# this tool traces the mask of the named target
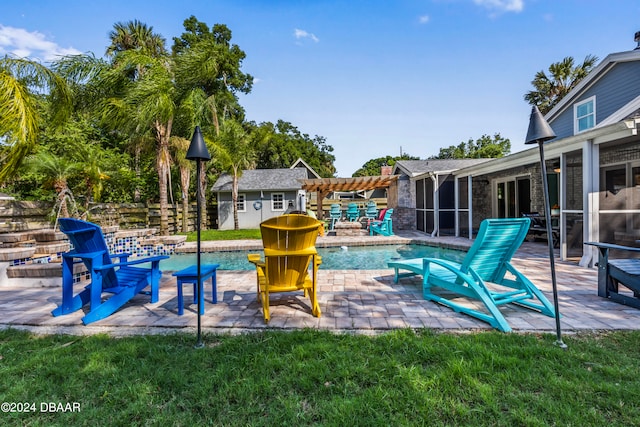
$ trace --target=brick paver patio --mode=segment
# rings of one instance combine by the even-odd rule
[[[218,304],[210,304],[210,294],[206,294],[205,313],[201,319],[202,332],[237,333],[270,329],[288,329],[311,328],[340,332],[373,334],[399,328],[429,328],[442,331],[471,331],[492,329],[488,324],[422,298],[421,277],[401,279],[398,284],[393,284],[393,270],[321,270],[319,294],[322,317],[312,317],[308,301],[301,293],[273,294],[271,300],[271,322],[266,326],[263,320],[260,303],[256,299],[255,271],[218,271]],[[0,288],[0,327],[28,328],[36,332],[81,334],[106,333],[117,335],[163,333],[182,331],[194,332],[197,324],[197,306],[187,305],[183,316],[177,316],[177,295],[175,278],[166,272],[161,282],[160,301],[151,305],[147,296],[139,296],[108,318],[85,326],[81,324],[82,311],[54,318],[50,313],[61,301],[60,287],[29,287],[13,286]],[[556,265],[562,332],[640,329],[640,310],[611,302],[597,296],[597,270],[579,267],[576,262],[560,262],[556,259]],[[514,264],[552,300],[552,290],[546,244],[525,242],[514,259]],[[555,333],[555,319],[515,306],[502,306],[501,310],[515,332],[536,332]],[[376,236],[338,238],[330,236],[319,239],[318,247],[339,240],[342,245],[355,245],[363,243],[406,243],[408,239],[419,238],[447,246],[462,247],[472,243],[467,239],[453,238],[433,239],[418,233],[403,233],[403,236],[385,237]],[[231,242],[235,249],[256,247],[256,242]],[[219,242],[203,242],[203,248],[221,247],[230,243]],[[188,292],[184,302],[191,301]]]

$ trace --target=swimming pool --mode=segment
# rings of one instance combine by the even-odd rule
[[[386,269],[389,261],[425,257],[444,258],[461,262],[466,252],[456,250],[422,245],[410,244],[408,245],[386,245],[318,248],[318,252],[322,257],[321,270],[369,270]],[[215,263],[220,264],[219,270],[253,270],[255,266],[247,261],[247,253],[260,253],[262,251],[250,250],[248,251],[234,251],[201,253],[201,264],[208,264]],[[160,268],[164,271],[176,271],[197,263],[196,254],[174,254],[167,260],[161,261]]]

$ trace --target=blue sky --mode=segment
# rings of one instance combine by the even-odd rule
[[[137,19],[149,25],[169,41],[183,32],[183,21],[191,15],[208,24],[223,23],[233,31],[232,41],[247,53],[242,69],[255,77],[253,91],[240,97],[249,119],[256,122],[286,120],[305,134],[322,136],[333,146],[338,176],[349,176],[372,158],[405,153],[424,158],[438,153],[439,148],[497,133],[511,140],[513,153],[523,150],[530,109],[523,99],[536,72],[570,55],[580,62],[591,53],[601,60],[611,53],[635,49],[634,33],[640,30],[640,2],[633,0],[280,0],[265,1],[231,0],[109,0],[8,0],[0,8],[0,52],[46,60],[62,54],[92,52],[101,57],[109,43],[108,34],[114,23]]]

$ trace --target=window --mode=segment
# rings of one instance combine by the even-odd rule
[[[284,197],[284,193],[272,193],[271,197],[272,211],[283,211],[285,210]]]
[[[574,115],[575,119],[574,126],[574,133],[578,133],[593,128],[595,125],[595,97],[591,97],[586,100],[580,103],[574,104]]]
[[[237,208],[238,212],[246,212],[246,198],[245,194],[238,194],[237,201]]]

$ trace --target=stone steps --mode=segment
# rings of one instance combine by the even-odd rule
[[[0,233],[0,284],[19,283],[28,286],[61,286],[61,254],[70,250],[70,244],[65,234],[57,230],[49,229],[36,230],[11,233]],[[156,236],[157,229],[149,229],[119,230],[117,226],[101,227],[107,243],[112,249],[112,253],[130,253],[136,256],[150,257],[154,251],[158,254],[171,254],[186,241],[186,236],[179,235],[171,236]],[[86,269],[82,263],[76,263],[74,267],[74,275],[87,275]]]

